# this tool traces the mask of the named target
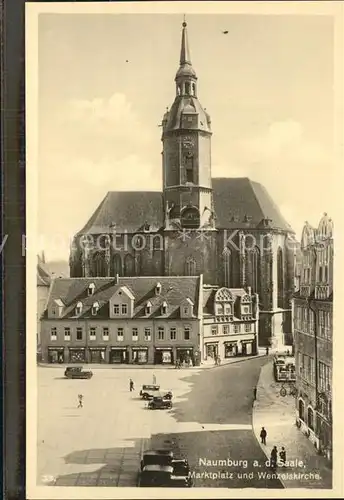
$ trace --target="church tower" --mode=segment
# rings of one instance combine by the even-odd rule
[[[165,114],[162,121],[163,163],[163,193],[165,216],[165,229],[170,230],[182,228],[189,229],[215,229],[211,174],[211,118],[202,107],[198,99],[197,82],[196,72],[192,66],[188,42],[187,25],[184,20],[182,30],[180,57],[180,65],[175,78],[176,96],[171,108]]]

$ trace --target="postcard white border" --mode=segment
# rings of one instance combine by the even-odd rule
[[[343,495],[343,470],[344,434],[342,430],[342,412],[344,408],[344,397],[341,382],[343,378],[343,364],[338,356],[344,351],[343,338],[339,338],[341,331],[341,318],[339,312],[344,301],[341,280],[335,280],[335,297],[334,312],[338,302],[338,315],[334,313],[334,331],[339,333],[333,342],[334,363],[333,376],[334,410],[333,414],[334,428],[338,430],[334,438],[333,490],[308,489],[291,489],[279,490],[250,488],[238,489],[206,488],[183,490],[164,489],[142,490],[137,488],[85,487],[62,487],[36,486],[37,431],[37,376],[36,353],[36,310],[37,296],[36,285],[37,245],[37,194],[38,124],[38,17],[40,13],[91,14],[136,14],[140,13],[203,14],[298,15],[330,15],[335,19],[335,100],[336,104],[335,131],[335,139],[337,158],[337,178],[336,189],[338,204],[338,213],[331,215],[335,222],[335,239],[336,277],[344,276],[341,270],[343,239],[342,227],[344,218],[340,212],[343,181],[343,53],[343,4],[339,2],[210,2],[171,2],[90,3],[82,2],[58,3],[26,3],[26,155],[27,159],[26,184],[27,249],[26,253],[27,305],[27,363],[26,402],[27,406],[26,443],[27,450],[26,477],[28,499],[61,499],[168,498],[258,498],[305,498],[310,496],[316,498],[334,498]]]

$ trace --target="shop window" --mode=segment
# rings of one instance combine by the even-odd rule
[[[138,328],[134,327],[133,329],[132,327],[132,341],[138,341]]]
[[[114,304],[113,309],[114,316],[115,315],[119,315],[120,311],[120,309],[119,304]]]
[[[95,327],[91,327],[90,330],[90,334],[89,336],[90,340],[96,340],[96,329]]]
[[[164,327],[158,327],[158,340],[164,340]]]
[[[70,334],[71,336],[70,332],[70,328],[68,327],[67,326],[64,330],[64,340],[66,341],[70,341],[71,339]]]
[[[82,340],[83,338],[83,331],[81,327],[77,327],[76,332],[76,340]]]
[[[52,328],[51,329],[51,341],[53,341],[57,340],[57,329],[58,328],[54,327]]]
[[[120,328],[117,328],[117,341],[122,342],[124,339],[124,331],[122,327],[118,327]]]
[[[229,358],[235,356],[236,354],[236,348],[234,344],[225,344],[224,349],[224,356],[225,358]]]
[[[134,363],[140,364],[147,363],[148,361],[148,352],[149,351],[141,349],[143,350],[134,350],[132,354],[133,362]]]
[[[145,341],[151,341],[151,328],[145,328],[144,333],[144,337]]]
[[[171,327],[170,330],[170,340],[176,340],[176,329],[175,327]]]
[[[229,325],[223,325],[223,334],[229,334]]]
[[[189,326],[185,326],[184,329],[184,340],[190,340],[190,328]]]
[[[250,332],[251,330],[251,324],[245,324],[245,332]]]
[[[122,315],[126,315],[128,311],[128,307],[127,304],[122,304],[121,307],[121,311]]]
[[[103,340],[105,341],[109,340],[109,328],[107,327],[103,327]]]

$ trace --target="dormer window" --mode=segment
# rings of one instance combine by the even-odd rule
[[[166,302],[163,302],[162,306],[161,307],[161,313],[162,315],[166,315],[167,313],[167,307],[168,307]]]
[[[93,283],[91,283],[88,287],[87,291],[88,295],[88,296],[92,296],[94,294],[95,288],[95,284]]]
[[[156,285],[155,290],[156,295],[160,295],[161,291],[161,289],[162,287],[160,282],[159,281]]]
[[[92,305],[92,309],[91,311],[93,316],[95,316],[98,312],[99,308],[99,304],[100,303],[96,302]]]
[[[149,302],[148,301],[145,307],[145,313],[146,315],[150,315],[151,314],[152,304]]]
[[[75,309],[75,313],[76,315],[80,315],[82,313],[82,309],[83,305],[81,302],[78,302]]]

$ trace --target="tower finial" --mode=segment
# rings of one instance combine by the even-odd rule
[[[180,65],[189,64],[191,65],[191,60],[189,48],[188,44],[187,25],[186,21],[185,20],[185,14],[184,16],[184,20],[182,24],[183,27],[182,32],[181,50],[180,55]]]

